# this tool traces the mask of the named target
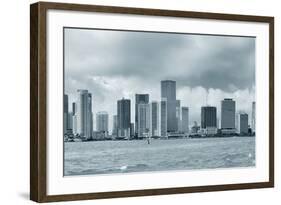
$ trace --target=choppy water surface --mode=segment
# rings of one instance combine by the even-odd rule
[[[206,169],[215,168],[248,167],[255,166],[255,137],[233,137],[229,138],[216,138],[194,139],[157,140],[152,140],[150,145],[144,140],[122,141],[101,141],[65,143],[64,173],[66,176],[75,175],[102,174],[136,172],[178,170]]]

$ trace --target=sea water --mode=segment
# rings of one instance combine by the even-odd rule
[[[245,167],[255,166],[255,137],[230,137],[228,138],[213,138],[189,139],[151,140],[149,145],[146,140],[108,141],[70,142],[65,142],[64,147],[64,176],[79,175],[87,175],[136,172],[166,171],[173,170],[185,170],[208,169],[224,168]]]

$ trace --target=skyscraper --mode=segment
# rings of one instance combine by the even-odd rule
[[[217,112],[216,107],[210,106],[203,106],[205,107],[201,107],[201,128],[204,134],[205,133],[207,135],[213,135],[217,133]]]
[[[73,123],[72,127],[73,129],[73,133],[74,135],[78,134],[77,127],[77,112],[74,116],[73,114],[73,121],[72,119]]]
[[[150,115],[149,104],[139,104],[138,107],[138,127],[137,125],[138,131],[138,137],[142,138],[143,137],[147,137],[147,136],[149,132],[149,128],[150,122],[149,123],[150,117]]]
[[[231,99],[227,98],[222,101],[221,102],[221,125],[222,133],[235,133],[235,111],[236,113],[235,105],[235,101]]]
[[[248,134],[248,114],[244,113],[240,113],[242,114],[239,114],[238,123],[238,129],[240,134]]]
[[[182,107],[181,110],[181,131],[185,133],[188,133],[189,131],[189,108],[187,107]]]
[[[75,115],[77,108],[76,107],[76,103],[74,101],[72,104],[72,115]]]
[[[64,94],[64,103],[63,101],[64,106],[63,109],[64,113],[68,113],[69,109],[68,108],[68,95],[66,94]]]
[[[82,138],[91,139],[93,135],[93,122],[92,103],[92,97],[91,93],[88,92],[88,90],[78,90],[77,112],[77,134],[79,134]]]
[[[203,106],[205,107],[201,107],[201,128],[214,127],[216,128],[217,126],[217,112],[216,107],[210,106]]]
[[[251,124],[252,132],[255,133],[256,129],[256,102],[254,102],[256,101],[252,102],[252,115]]]
[[[117,135],[118,121],[117,123],[118,119],[117,121],[117,115],[113,115],[113,124],[112,135],[117,136]]]
[[[135,132],[134,129],[135,131],[134,123],[130,123],[130,136],[133,140],[135,133]]]
[[[65,134],[67,133],[68,125],[68,116],[69,118],[68,113],[68,95],[64,94],[63,103],[63,133]]]
[[[97,113],[96,116],[96,128],[98,132],[108,132],[108,113],[104,111],[101,111]]]
[[[72,134],[73,130],[73,117],[72,112],[70,112],[68,113],[67,122],[67,130],[71,132]]]
[[[141,104],[148,104],[149,102],[149,94],[136,94],[135,97],[135,134],[137,138],[138,136],[138,105]]]
[[[75,136],[77,133],[77,105],[74,101],[72,104],[72,131]]]
[[[177,131],[177,127],[176,108],[176,81],[168,80],[163,80],[165,81],[161,81],[161,98],[166,98],[167,108],[167,132],[173,132]]]
[[[117,111],[118,133],[118,137],[123,138],[129,138],[130,136],[130,132],[131,114],[130,110],[131,108],[131,103],[129,99],[124,99],[124,98],[122,99],[117,101]]]
[[[150,103],[150,135],[153,136],[160,136],[160,120],[159,107],[159,103],[155,101],[154,101]]]
[[[160,102],[160,120],[161,136],[163,137],[167,137],[167,102],[166,98],[162,98]]]
[[[181,116],[181,104],[180,100],[176,100],[176,112],[177,126],[177,131],[180,132],[181,132],[181,119],[182,121]]]

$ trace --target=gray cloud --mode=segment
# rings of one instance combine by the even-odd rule
[[[66,69],[70,71],[72,75],[76,76],[80,74],[98,76],[135,76],[141,78],[145,77],[147,81],[153,81],[172,77],[179,82],[178,86],[202,86],[206,88],[218,88],[229,91],[229,83],[238,89],[250,88],[254,82],[255,53],[255,39],[243,37],[230,37],[199,35],[189,35],[158,33],[136,32],[90,30],[66,29]]]

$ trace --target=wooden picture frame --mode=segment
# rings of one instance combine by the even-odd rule
[[[274,18],[270,17],[212,13],[166,10],[134,8],[89,5],[57,3],[40,2],[30,5],[30,199],[37,202],[52,202],[57,201],[80,200],[125,197],[171,194],[217,191],[274,187]],[[164,188],[136,190],[116,191],[89,193],[81,193],[52,195],[48,195],[47,190],[48,183],[47,182],[47,131],[48,133],[47,124],[47,76],[48,72],[47,67],[47,11],[50,10],[92,12],[119,14],[124,14],[148,16],[186,18],[246,22],[264,23],[269,25],[269,71],[269,114],[269,132],[267,137],[269,138],[269,167],[268,165],[269,180],[260,182],[231,184],[182,187]]]

